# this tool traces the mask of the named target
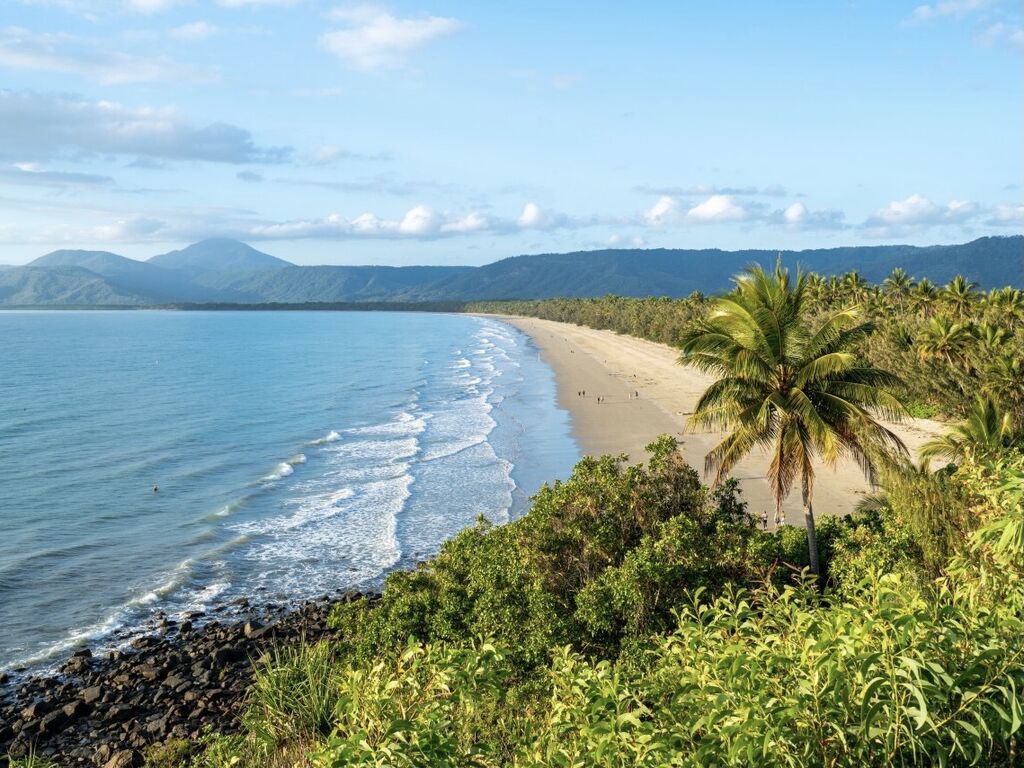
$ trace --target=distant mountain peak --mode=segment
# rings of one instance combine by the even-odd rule
[[[154,256],[147,261],[152,264],[168,269],[178,270],[193,275],[214,272],[251,272],[276,270],[294,266],[288,262],[260,251],[243,242],[229,238],[217,237],[203,240],[181,249]]]

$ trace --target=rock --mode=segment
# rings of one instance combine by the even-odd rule
[[[68,718],[63,710],[56,710],[44,716],[39,722],[38,732],[42,735],[51,735],[59,732],[63,729],[67,722]]]
[[[21,715],[23,719],[28,721],[37,719],[48,713],[51,707],[48,701],[42,700],[32,702],[21,711]]]
[[[245,636],[249,637],[255,632],[261,629],[262,625],[255,621],[251,620],[245,623],[243,631]]]
[[[87,714],[90,708],[83,700],[79,699],[63,706],[62,711],[69,720],[77,719]]]
[[[137,768],[143,765],[143,758],[141,754],[134,750],[123,750],[116,753],[104,764],[103,768]]]
[[[91,650],[87,648],[83,648],[75,651],[71,656],[72,659],[78,658],[91,659],[93,654]]]
[[[137,671],[140,677],[148,681],[155,681],[162,678],[164,675],[164,671],[158,667],[154,666],[147,665],[140,667]]]
[[[102,686],[96,685],[83,689],[81,692],[81,700],[86,704],[93,704],[101,698],[103,694]]]

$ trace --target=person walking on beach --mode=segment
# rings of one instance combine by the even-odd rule
[[[763,510],[761,516],[762,526],[763,530],[768,531],[768,514],[767,510]]]

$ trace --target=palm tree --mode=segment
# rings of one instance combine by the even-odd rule
[[[918,357],[923,360],[933,359],[940,360],[949,365],[968,371],[972,368],[968,356],[968,351],[976,342],[973,330],[969,325],[955,322],[943,316],[931,319],[921,332],[917,342]]]
[[[807,276],[798,270],[795,282],[780,264],[771,274],[756,266],[735,279],[735,291],[715,301],[709,314],[686,332],[679,361],[720,377],[702,395],[691,418],[691,425],[730,430],[728,435],[706,456],[705,471],[714,475],[714,485],[719,484],[739,461],[756,447],[770,450],[771,460],[767,476],[776,504],[777,516],[796,479],[800,477],[812,572],[820,573],[813,512],[814,460],[818,457],[831,467],[843,456],[853,457],[872,479],[876,457],[889,451],[907,452],[898,437],[875,420],[876,413],[897,419],[905,413],[900,401],[888,391],[901,383],[896,376],[860,362],[850,349],[871,331],[871,325],[861,321],[861,307],[855,306],[828,314],[817,327],[810,327]]]
[[[902,310],[914,284],[913,279],[901,268],[897,267],[892,270],[889,276],[885,278],[882,285],[891,300],[892,306],[900,310]]]
[[[950,307],[957,318],[963,320],[967,315],[976,297],[977,283],[970,282],[963,275],[956,275],[941,291],[941,296]]]
[[[993,455],[1020,441],[1020,436],[1015,430],[1011,414],[1004,411],[992,397],[979,397],[969,411],[965,420],[951,429],[947,434],[926,443],[921,447],[920,454],[921,461],[929,461],[934,458],[944,458],[955,463],[961,461],[969,454]]]
[[[938,290],[934,284],[927,278],[923,278],[911,289],[910,298],[911,307],[926,318],[931,316],[935,302],[938,297]]]
[[[1011,333],[1005,329],[987,322],[983,322],[974,329],[974,335],[979,345],[980,350],[987,356],[998,355],[1006,344],[1012,337]]]

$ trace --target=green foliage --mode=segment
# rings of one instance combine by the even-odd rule
[[[60,768],[55,762],[48,760],[37,755],[34,750],[31,750],[28,755],[22,758],[10,758],[9,764],[9,768]],[[0,765],[4,760],[0,755]]]
[[[829,565],[830,576],[844,595],[859,589],[865,579],[876,573],[896,574],[905,583],[921,588],[927,579],[923,553],[907,522],[894,514],[885,502],[863,510],[857,517],[852,517],[840,528]]]
[[[925,461],[935,458],[942,458],[951,461],[961,461],[971,454],[983,457],[996,457],[1006,449],[1021,443],[1023,433],[1015,427],[1011,413],[1005,410],[990,396],[978,397],[967,413],[965,421],[956,425],[941,437],[929,441],[920,448],[920,459]]]
[[[504,653],[488,643],[458,647],[439,645],[411,645],[395,659],[345,669],[339,674],[336,725],[333,735],[311,761],[316,766],[443,766],[504,765],[507,745],[525,737],[530,711],[509,707],[507,693],[512,674]]]
[[[800,480],[812,572],[820,572],[813,506],[814,464],[818,458],[830,467],[843,457],[853,458],[870,477],[879,454],[906,450],[897,436],[876,420],[877,415],[898,418],[904,413],[900,402],[890,391],[901,384],[896,376],[860,361],[852,349],[873,331],[858,305],[828,313],[815,322],[812,318],[808,275],[798,271],[794,278],[779,265],[772,274],[756,266],[736,278],[736,290],[716,300],[707,316],[694,322],[683,338],[681,362],[716,377],[697,402],[689,424],[727,430],[728,434],[706,455],[705,466],[718,483],[754,449],[766,449],[770,456],[766,479],[776,503],[776,518],[795,481]]]
[[[961,466],[932,475],[922,471],[851,519],[820,521],[821,549],[834,587],[821,593],[806,569],[806,533],[795,528],[769,534],[751,523],[733,486],[708,495],[665,439],[647,467],[625,467],[611,458],[584,461],[569,480],[544,490],[524,519],[497,529],[483,523],[453,539],[433,561],[411,573],[390,578],[379,608],[347,606],[334,620],[353,623],[342,644],[281,649],[257,675],[242,737],[211,737],[193,765],[209,768],[272,766],[453,766],[539,768],[543,766],[816,766],[1024,765],[1024,455],[1009,453],[984,463],[969,457]],[[947,559],[936,567],[919,538],[920,512],[909,505],[928,494],[963,506]]]
[[[1017,428],[1024,426],[1024,293],[1012,286],[983,293],[967,280],[955,278],[941,289],[926,278],[917,280],[898,269],[879,286],[871,286],[856,272],[830,277],[808,274],[807,291],[812,317],[821,318],[834,312],[836,307],[860,306],[864,321],[872,324],[874,330],[853,349],[862,362],[884,370],[899,372],[904,384],[898,389],[914,418],[963,418],[979,394],[993,396],[1010,413]],[[467,305],[468,309],[503,314],[519,314],[607,329],[679,347],[694,322],[706,318],[714,303],[698,293],[686,299],[604,297],[596,299],[554,299],[542,301],[494,302]]]
[[[483,521],[445,543],[436,558],[412,571],[389,575],[382,602],[371,610],[361,602],[338,607],[331,622],[343,632],[343,643],[349,655],[366,661],[403,645],[410,636],[422,642],[458,643],[469,637],[491,637],[503,644],[525,678],[549,660],[553,648],[570,643],[603,657],[613,657],[626,644],[671,626],[674,603],[686,590],[702,587],[716,593],[726,582],[759,583],[772,568],[781,581],[789,577],[789,567],[806,567],[806,535],[801,528],[777,537],[758,530],[747,515],[736,483],[725,484],[709,496],[694,470],[683,462],[672,439],[664,436],[647,448],[652,456],[647,466],[627,466],[620,456],[582,459],[568,479],[540,489],[527,516],[500,528]]]
[[[906,403],[907,412],[911,417],[921,419],[931,419],[938,415],[940,411],[938,407],[934,405],[915,400]]]
[[[152,745],[145,750],[144,755],[146,768],[178,768],[184,765],[188,765],[191,757],[196,750],[196,745],[184,739],[171,739],[163,743]]]
[[[300,643],[293,646],[276,647],[271,653],[268,663],[257,666],[249,693],[249,706],[243,718],[243,723],[261,750],[269,753],[283,744],[313,741],[330,732],[336,709],[335,649],[330,643],[322,642],[315,644]]]

